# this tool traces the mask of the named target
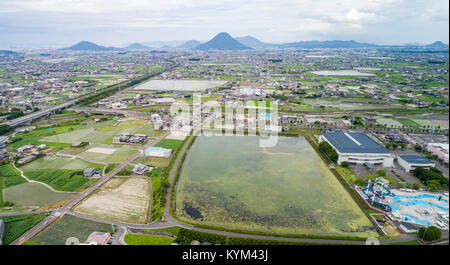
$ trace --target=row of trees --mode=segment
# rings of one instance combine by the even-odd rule
[[[320,144],[319,142],[319,150],[327,155],[328,157],[332,162],[336,163],[338,159],[338,155],[336,151],[334,149],[328,142],[324,141],[323,140]]]

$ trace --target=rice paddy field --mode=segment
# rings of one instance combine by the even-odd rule
[[[219,228],[279,234],[294,235],[374,237],[378,235],[372,224],[309,144],[304,138],[279,137],[277,146],[270,148],[258,148],[258,142],[262,137],[252,136],[221,136],[215,137],[199,136],[188,153],[181,169],[175,197],[175,215],[182,221]]]
[[[107,224],[98,223],[68,215],[66,215],[61,219],[60,219],[52,225],[47,229],[42,232],[35,237],[31,239],[31,242],[37,243],[41,245],[64,245],[68,237],[75,237],[79,239],[80,243],[84,243],[87,239],[90,234],[95,231],[100,232],[112,232],[112,226]]]
[[[113,178],[97,190],[89,197],[84,200],[78,205],[74,209],[75,212],[107,220],[132,223],[146,223],[148,218],[150,205],[149,182],[148,178]]]
[[[43,206],[67,200],[75,196],[77,193],[61,192],[55,192],[51,190],[47,187],[39,183],[33,182],[29,182],[20,184],[3,190],[4,194],[4,200],[10,201],[14,203],[19,206]]]
[[[150,137],[158,137],[162,132],[153,130],[153,124],[145,120],[127,119],[128,120],[114,121],[106,121],[82,127],[78,129],[60,134],[45,137],[41,141],[71,144],[80,141],[89,142],[88,146],[80,148],[69,147],[61,151],[62,153],[80,156],[94,161],[103,162],[122,162],[140,150],[141,146],[139,145],[112,144],[112,138],[119,135],[124,132],[135,134],[136,133],[148,135]]]
[[[376,120],[379,124],[387,126],[389,128],[400,128],[404,125],[403,124],[393,119],[389,118],[377,118]]]

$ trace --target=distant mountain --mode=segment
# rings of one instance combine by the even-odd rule
[[[196,47],[200,45],[201,43],[200,41],[194,40],[190,40],[188,41],[187,41],[181,45],[180,44],[177,48],[191,49]]]
[[[139,43],[133,43],[125,47],[125,49],[132,50],[139,50],[150,49],[150,48],[146,46]]]
[[[242,44],[236,40],[227,33],[226,32],[222,32],[218,34],[214,37],[214,38],[207,42],[199,45],[200,46],[195,47],[196,50],[246,50],[253,49],[249,47]]]
[[[353,40],[349,41],[335,40],[331,40],[333,41],[304,41],[289,43],[281,44],[280,47],[285,48],[354,48],[373,47],[377,47],[377,45],[373,44],[364,43],[360,43]]]
[[[176,40],[172,41],[158,41],[142,42],[142,44],[152,48],[161,48],[165,47],[174,48],[186,42],[186,40]]]
[[[444,48],[448,49],[449,47],[449,45],[445,44],[444,43],[440,41],[437,41],[431,44],[426,45],[425,47],[430,48]]]
[[[243,37],[236,37],[235,40],[236,40],[242,44],[255,49],[262,48],[266,48],[277,47],[277,45],[275,44],[266,43],[262,42],[256,38],[255,38],[251,36],[247,36]]]
[[[106,51],[119,50],[118,48],[112,47],[107,47],[95,44],[95,43],[87,41],[82,41],[72,46],[60,49],[61,50],[65,50],[84,51]]]
[[[16,52],[8,50],[0,50],[0,54],[9,55],[18,54]]]

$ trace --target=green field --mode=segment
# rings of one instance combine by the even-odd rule
[[[8,177],[20,175],[20,173],[15,169],[14,169],[12,165],[9,164],[7,165],[0,166],[0,177]]]
[[[178,148],[183,142],[182,140],[164,139],[163,139],[154,146],[156,147],[160,147],[170,149],[177,150]]]
[[[46,214],[33,214],[31,215],[26,215],[12,216],[2,217],[2,219],[5,223],[5,231],[3,241],[3,245],[7,245],[14,241],[27,231],[42,221]]]
[[[95,165],[97,164],[91,165],[91,164],[80,159],[75,159],[63,157],[47,156],[40,158],[29,163],[21,167],[20,169],[25,172],[28,171],[32,171],[48,169],[72,170],[83,170],[91,166],[99,168],[103,168],[103,165]]]
[[[14,203],[19,206],[43,206],[66,200],[73,197],[75,193],[58,192],[54,192],[47,187],[39,183],[28,182],[8,188],[4,189],[4,200],[10,201]]]
[[[414,129],[417,129],[422,127],[424,126],[422,126],[418,123],[409,119],[405,118],[397,118],[396,120],[401,123],[406,127],[410,127]]]
[[[196,224],[242,231],[248,231],[292,235],[366,237],[378,235],[369,220],[304,138],[278,137],[277,146],[269,148],[258,148],[260,137],[240,136],[223,136],[221,137],[198,137],[188,153],[182,167],[175,196],[175,215],[182,221]]]
[[[62,191],[79,191],[89,185],[90,181],[89,179],[84,177],[82,171],[87,168],[95,168],[101,170],[103,169],[103,165],[95,164],[91,164],[80,159],[74,159],[62,157],[58,157],[46,156],[23,166],[21,169],[28,178],[49,184],[54,189]]]
[[[43,232],[39,234],[35,237],[31,239],[31,242],[37,243],[43,245],[64,245],[68,237],[75,237],[79,239],[80,243],[84,243],[92,232],[108,232],[112,233],[112,229],[111,225],[106,224],[98,223],[68,215],[66,215],[61,219],[60,219]]]
[[[141,235],[127,234],[124,239],[127,244],[130,245],[171,245],[174,239],[173,239],[169,237],[161,236],[145,235]]]

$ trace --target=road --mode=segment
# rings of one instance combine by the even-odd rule
[[[85,190],[77,195],[75,197],[62,207],[58,209],[51,215],[47,217],[36,226],[29,230],[18,239],[11,243],[11,245],[20,245],[29,240],[40,232],[46,228],[52,223],[72,209],[76,205],[91,194],[97,189],[108,181],[119,172],[130,164],[139,157],[142,155],[139,151],[127,160],[121,164],[90,187]],[[156,139],[150,143],[143,147],[145,149],[153,146],[166,137],[171,133],[168,131]]]

